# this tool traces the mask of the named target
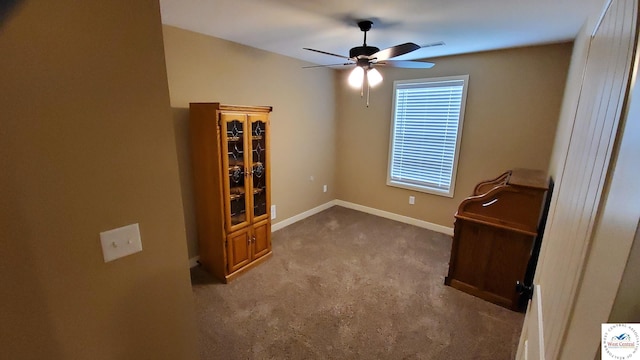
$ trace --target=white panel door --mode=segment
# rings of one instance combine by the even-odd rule
[[[570,142],[563,170],[556,179],[556,188],[546,229],[539,264],[534,281],[536,285],[534,297],[525,320],[522,339],[518,354],[520,359],[558,359],[561,344],[575,298],[591,237],[612,152],[629,78],[636,27],[637,0],[613,0],[609,4],[591,39],[580,96]]]

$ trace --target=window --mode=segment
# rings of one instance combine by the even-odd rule
[[[457,164],[462,130],[468,75],[453,77],[394,81],[393,109],[387,185],[451,197],[453,197]]]

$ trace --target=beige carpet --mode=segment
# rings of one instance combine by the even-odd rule
[[[199,324],[202,359],[513,359],[524,315],[497,306],[443,285],[448,269],[451,238],[431,231],[340,207],[334,207],[273,233],[273,258],[227,285],[220,284],[198,267],[192,270],[192,281]]]

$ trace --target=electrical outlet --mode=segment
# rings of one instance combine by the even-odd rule
[[[409,204],[413,205],[414,203],[415,205],[415,197],[413,196],[409,196]]]
[[[323,192],[325,192],[326,193],[328,189],[327,186],[328,185],[323,185]]]
[[[276,205],[271,205],[271,219],[276,219]]]
[[[102,247],[104,261],[109,262],[134,253],[142,251],[141,239],[139,230],[139,226],[137,223],[99,233]]]

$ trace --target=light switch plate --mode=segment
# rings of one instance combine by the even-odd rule
[[[102,246],[104,261],[109,262],[122,257],[138,252],[142,251],[142,246],[138,223],[106,231],[100,233],[100,239]]]

